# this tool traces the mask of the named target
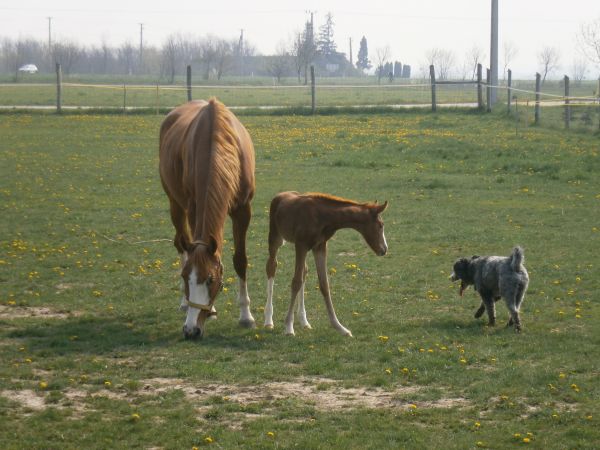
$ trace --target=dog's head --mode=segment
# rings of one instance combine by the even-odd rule
[[[462,296],[465,289],[470,285],[474,283],[473,279],[472,268],[472,261],[479,257],[475,255],[470,259],[465,258],[461,258],[454,263],[453,270],[452,274],[450,276],[450,280],[454,282],[455,281],[460,280],[461,282],[459,294]]]

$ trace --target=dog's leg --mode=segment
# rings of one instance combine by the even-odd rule
[[[485,305],[488,315],[488,325],[491,326],[495,326],[496,320],[495,302],[494,301],[492,296],[487,294],[482,294],[482,300]]]
[[[479,308],[476,312],[474,316],[477,319],[481,317],[485,311],[485,304],[486,303],[482,302]]]

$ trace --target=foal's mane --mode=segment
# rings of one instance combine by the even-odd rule
[[[367,207],[370,208],[376,206],[376,203],[368,202],[362,203],[336,196],[328,194],[315,192],[309,192],[303,195],[326,201],[340,205],[357,206]]]

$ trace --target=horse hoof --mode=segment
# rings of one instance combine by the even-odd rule
[[[274,325],[272,323],[270,324],[265,324],[264,327],[265,329],[269,329],[270,330],[274,329]]]
[[[241,319],[243,320],[239,320],[239,325],[244,328],[248,328],[253,329],[251,328],[256,328],[256,324],[254,320],[246,319]]]
[[[312,329],[312,326],[308,323],[302,326],[304,327],[302,328],[307,329]]]

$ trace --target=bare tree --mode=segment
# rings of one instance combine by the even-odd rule
[[[277,45],[276,53],[267,60],[267,70],[271,75],[277,79],[277,83],[280,84],[281,83],[281,79],[289,70],[290,66],[290,62],[292,58],[286,47],[285,43],[281,42]]]
[[[577,58],[573,60],[571,68],[571,75],[574,82],[579,86],[584,78],[588,69],[586,60],[582,58]]]
[[[595,20],[582,25],[578,37],[579,43],[583,52],[588,59],[600,67],[600,18]]]
[[[70,74],[74,65],[84,52],[82,48],[79,45],[72,41],[63,41],[52,44],[52,53],[56,62],[61,64],[63,72],[67,75]]]
[[[437,48],[433,48],[426,52],[426,57],[428,65],[432,65],[436,67],[437,78],[440,80],[447,80],[452,70],[455,63],[455,56],[453,52],[449,50]]]
[[[475,79],[477,72],[477,66],[485,59],[486,55],[485,51],[480,47],[475,45],[467,52],[466,59],[467,59],[471,74],[471,80]]]
[[[506,80],[507,72],[508,69],[513,60],[516,56],[518,52],[516,45],[512,41],[504,42],[503,49],[503,57],[504,61],[503,74],[503,79]]]
[[[210,76],[211,69],[213,69],[215,62],[217,58],[217,38],[211,35],[207,35],[205,38],[200,41],[199,46],[199,59],[204,67],[203,79],[208,80]]]
[[[550,74],[559,67],[559,53],[557,49],[553,47],[544,47],[538,54],[538,62],[541,68],[541,72],[543,73],[542,80],[542,84],[544,84],[548,74]]]
[[[219,81],[223,74],[230,70],[233,65],[233,43],[220,38],[216,40],[215,47],[215,67],[217,78]]]
[[[384,47],[380,47],[376,49],[376,60],[377,68],[376,70],[378,79],[378,83],[380,83],[382,78],[384,74],[384,66],[389,58],[390,54],[390,49],[389,45]]]
[[[161,64],[162,70],[160,71],[168,76],[169,83],[173,83],[175,78],[177,67],[178,52],[179,50],[177,37],[174,35],[169,35],[164,42],[161,50],[162,60]]]

